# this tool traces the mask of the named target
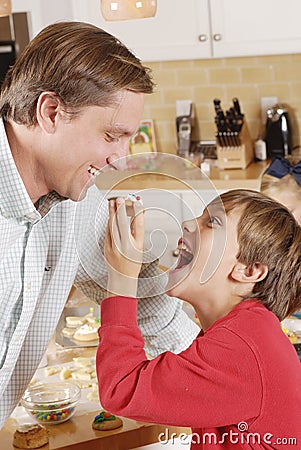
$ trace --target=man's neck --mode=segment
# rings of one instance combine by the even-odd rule
[[[47,194],[49,192],[41,179],[38,161],[35,154],[35,143],[37,139],[38,129],[33,127],[31,128],[11,122],[6,122],[5,127],[8,140],[12,155],[18,171],[21,177],[29,196],[34,204],[36,205],[40,197]]]

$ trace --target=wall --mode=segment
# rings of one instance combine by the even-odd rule
[[[156,92],[152,95],[147,95],[144,114],[144,118],[153,118],[155,125],[155,129],[158,151],[176,153],[176,134],[175,123],[176,109],[175,102],[179,99],[189,99],[194,102],[196,114],[196,125],[193,138],[197,140],[214,139],[215,132],[213,99],[218,98],[222,101],[222,105],[225,111],[231,106],[233,97],[239,97],[242,109],[246,116],[252,138],[255,140],[259,132],[261,121],[261,110],[260,101],[261,97],[277,96],[279,102],[287,104],[290,108],[294,132],[294,145],[300,145],[299,124],[301,120],[301,54],[203,60],[178,61],[151,63],[146,63],[153,71],[155,81],[157,85]]]

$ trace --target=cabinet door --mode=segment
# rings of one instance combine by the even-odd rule
[[[213,57],[221,57],[255,55],[271,54],[292,53],[300,52],[301,46],[301,30],[300,26],[301,4],[300,0],[263,0],[254,0],[250,1],[234,0],[210,0],[213,52]]]
[[[211,57],[210,30],[208,12],[208,0],[158,0],[157,14],[154,18],[115,22],[106,22],[101,15],[100,6],[100,1],[92,0],[73,0],[73,7],[75,19],[86,21],[98,26],[115,35],[131,49],[138,57],[144,61],[179,60],[184,59],[207,58]]]

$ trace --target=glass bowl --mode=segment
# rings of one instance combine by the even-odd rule
[[[30,416],[36,421],[41,424],[57,424],[62,423],[70,419],[74,415],[81,393],[80,387],[76,384],[69,382],[58,382],[56,383],[38,384],[28,388],[25,392],[21,400],[22,405]]]

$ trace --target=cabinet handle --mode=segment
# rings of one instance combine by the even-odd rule
[[[213,36],[213,40],[216,41],[221,41],[222,39],[222,35],[220,34],[214,34]]]
[[[206,42],[208,40],[208,36],[205,34],[201,34],[198,36],[198,40],[201,42]]]

